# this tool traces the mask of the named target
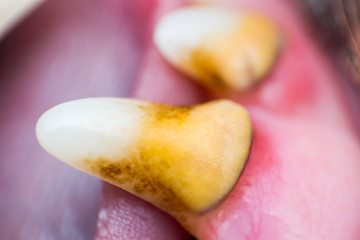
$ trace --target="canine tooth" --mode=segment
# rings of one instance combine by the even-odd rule
[[[0,3],[0,37],[1,37],[14,25],[19,21],[38,4],[44,0],[1,0]]]
[[[49,110],[40,117],[36,127],[36,132],[38,140],[44,149],[57,158],[74,167],[124,189],[152,203],[176,217],[184,213],[201,213],[213,207],[229,194],[243,168],[248,155],[251,141],[251,123],[246,110],[239,105],[227,100],[214,101],[204,104],[187,107],[176,107],[140,101],[110,98],[91,98],[61,104]]]
[[[252,86],[268,73],[275,62],[279,47],[280,39],[278,30],[272,21],[264,16],[258,14],[244,13],[231,8],[214,5],[202,5],[183,8],[169,13],[159,20],[154,32],[154,41],[161,54],[172,64],[181,71],[205,85],[216,91],[240,90],[246,90]]]

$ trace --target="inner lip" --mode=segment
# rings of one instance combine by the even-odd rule
[[[6,87],[0,89],[3,100],[0,107],[6,111],[6,117],[0,119],[3,132],[1,151],[5,159],[13,159],[11,163],[4,161],[0,165],[7,170],[0,175],[4,180],[1,188],[2,196],[6,196],[1,202],[1,208],[8,223],[1,225],[7,239],[27,238],[25,236],[56,236],[68,239],[90,239],[94,233],[99,192],[99,182],[62,165],[42,152],[33,135],[33,127],[40,113],[57,103],[76,98],[91,96],[125,96],[132,92],[131,97],[177,105],[185,105],[197,103],[220,97],[208,93],[201,87],[172,68],[158,53],[151,42],[152,28],[159,16],[168,11],[185,3],[174,1],[132,1],[128,3],[114,1],[105,6],[97,0],[85,1],[72,1],[49,1],[2,42],[0,49],[3,54],[0,59],[0,75]],[[248,187],[250,176],[260,170],[254,167],[257,160],[265,158],[261,154],[269,153],[266,148],[272,146],[264,140],[273,140],[260,130],[263,123],[260,118],[270,112],[274,112],[281,116],[294,115],[305,120],[310,110],[314,119],[329,115],[326,111],[322,112],[315,105],[304,112],[303,97],[305,93],[309,102],[317,98],[316,92],[334,92],[334,85],[323,82],[334,77],[307,37],[299,30],[300,20],[281,0],[269,3],[262,3],[260,7],[277,20],[291,19],[290,23],[282,23],[285,30],[285,41],[284,49],[272,73],[251,93],[233,98],[247,107],[255,121],[253,148],[260,148],[265,150],[255,152],[252,148],[250,159],[238,183],[242,185],[227,198],[224,204],[234,204],[234,199],[241,190]],[[131,239],[152,236],[156,239],[185,239],[189,237],[175,221],[161,211],[121,190],[105,183],[102,192],[102,197],[98,217],[96,238],[107,239],[114,237],[129,236]],[[309,61],[307,65],[319,66],[315,73],[299,71],[289,51],[298,53],[297,58]],[[216,232],[216,223],[223,221],[219,217],[208,223],[209,229],[204,230],[204,236],[209,236],[211,229]],[[329,105],[337,104],[343,101],[334,93]],[[332,121],[346,122],[346,113],[342,111],[343,115]],[[124,83],[125,79],[136,79],[134,87]],[[250,4],[256,7],[258,2],[241,2],[248,8]],[[67,94],[63,97],[50,92],[55,90]],[[323,76],[314,84],[308,79]],[[25,162],[29,153],[34,156],[34,160]],[[26,150],[14,153],[13,146]],[[51,184],[44,186],[43,179],[49,179]],[[41,232],[33,231],[39,226],[44,226]],[[32,180],[24,187],[24,178]],[[136,52],[124,51],[123,45]],[[21,177],[13,177],[12,172],[18,172]],[[30,141],[19,141],[18,135]],[[271,91],[276,91],[278,95],[270,95]],[[22,44],[23,39],[28,39],[27,44]],[[57,49],[57,58],[52,56]],[[70,202],[74,202],[73,206],[66,206]],[[293,110],[294,104],[300,108]],[[256,213],[243,212],[243,215]],[[132,69],[124,72],[120,69]],[[285,81],[287,77],[294,81]],[[17,207],[7,209],[9,205]],[[269,156],[269,161],[276,156]],[[22,225],[22,232],[17,230]],[[273,165],[269,162],[263,166]],[[79,72],[78,68],[86,69]],[[97,21],[91,21],[96,16]]]

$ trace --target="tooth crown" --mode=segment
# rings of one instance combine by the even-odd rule
[[[77,168],[122,188],[142,198],[175,215],[181,212],[203,212],[217,204],[229,193],[236,182],[248,156],[251,139],[251,126],[249,117],[245,109],[235,103],[225,100],[187,107],[175,107],[145,102],[114,99],[89,99],[74,101],[60,105],[50,110],[41,117],[37,126],[37,133],[39,141],[44,148],[59,159]]]
[[[274,62],[277,55],[279,44],[279,34],[277,29],[271,21],[263,16],[255,14],[243,14],[233,9],[217,6],[193,6],[172,12],[162,18],[155,29],[154,40],[159,50],[167,60],[182,71],[208,87],[216,91],[241,90],[246,90],[252,86],[269,72]]]
[[[144,105],[146,103],[132,100],[105,98],[100,99],[92,98],[88,99],[83,99],[61,104],[49,110],[41,116],[37,124],[36,129],[38,140],[42,147],[54,156],[72,166],[76,167],[80,166],[85,159],[92,159],[100,157],[106,159],[126,159],[133,144],[139,134],[140,119],[145,113],[136,107],[140,104]]]

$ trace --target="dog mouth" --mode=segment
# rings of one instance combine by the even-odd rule
[[[159,53],[152,41],[153,28],[162,15],[189,3],[177,1],[80,1],[47,1],[3,40],[0,47],[1,110],[2,143],[0,147],[3,158],[1,165],[1,209],[5,220],[1,231],[6,239],[52,238],[57,239],[134,239],[186,239],[190,236],[179,224],[165,213],[126,192],[63,165],[42,151],[35,140],[34,131],[35,122],[42,112],[56,104],[78,98],[100,96],[129,97],[175,105],[190,105],[220,98],[230,98],[246,107],[250,114],[254,130],[254,137],[248,162],[236,186],[227,198],[214,210],[202,217],[197,224],[196,237],[200,239],[264,239],[313,238],[356,239],[359,235],[360,220],[357,214],[360,191],[357,186],[360,164],[359,140],[340,86],[343,77],[333,67],[316,45],[315,41],[305,34],[302,20],[291,4],[280,1],[265,4],[258,1],[232,1],[233,6],[242,10],[251,9],[265,13],[278,23],[284,36],[284,45],[270,73],[257,85],[246,93],[236,94],[212,93],[172,67]],[[358,107],[358,100],[353,98],[353,105]]]

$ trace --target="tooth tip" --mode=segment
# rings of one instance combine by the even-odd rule
[[[27,14],[44,0],[2,0],[4,1],[0,1],[0,37],[1,37],[6,34],[9,30]]]
[[[69,102],[58,105],[45,112],[39,119],[36,125],[36,135],[41,146],[48,152],[60,160],[72,165],[86,158],[106,157],[111,158],[120,157],[122,153],[127,146],[126,141],[130,141],[132,136],[136,131],[139,112],[135,106],[137,101],[132,101],[131,104],[126,100],[107,98],[89,98]]]
[[[41,115],[36,124],[35,132],[36,134],[37,139],[39,143],[45,151],[46,151],[52,155],[56,155],[52,146],[52,142],[54,139],[54,137],[50,135],[54,127],[54,120],[52,119],[52,115],[53,109],[50,109]]]

